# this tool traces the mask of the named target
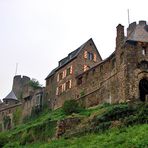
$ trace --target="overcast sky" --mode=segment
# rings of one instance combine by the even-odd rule
[[[11,91],[13,78],[15,74],[16,63],[18,63],[17,75],[25,75],[38,80],[41,84],[45,85],[45,78],[53,68],[54,68],[58,65],[58,61],[63,58],[69,53],[77,48],[92,37],[103,59],[110,55],[115,49],[116,26],[120,23],[127,28],[128,24],[128,20],[127,9],[130,8],[130,22],[142,20],[147,20],[148,17],[147,0],[115,0],[0,0],[0,70],[0,98],[3,98]]]

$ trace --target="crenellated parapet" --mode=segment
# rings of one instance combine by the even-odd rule
[[[148,42],[148,26],[147,22],[142,20],[143,21],[139,21],[139,23],[134,22],[130,24],[128,28],[127,29],[127,40],[133,41]]]
[[[24,86],[29,83],[30,79],[30,78],[26,76],[25,76],[18,75],[14,76],[12,89],[16,95],[16,96],[18,99],[21,98],[22,93],[23,89]]]

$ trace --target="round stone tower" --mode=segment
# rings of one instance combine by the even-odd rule
[[[15,76],[14,76],[12,89],[18,99],[21,99],[23,87],[30,81],[30,78],[26,76],[17,75]]]

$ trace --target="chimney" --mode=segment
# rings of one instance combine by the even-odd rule
[[[117,47],[121,46],[124,40],[124,36],[125,38],[124,33],[124,26],[123,26],[120,24],[116,27],[117,31],[116,43],[116,47]]]

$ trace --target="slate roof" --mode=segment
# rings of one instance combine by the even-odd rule
[[[69,52],[68,56],[59,61],[59,63],[58,67],[57,67],[51,71],[47,77],[46,76],[45,80],[52,76],[55,72],[70,62],[76,58],[81,50],[84,48],[88,41],[92,40],[91,37],[90,39],[78,48],[70,53]]]
[[[146,21],[139,21],[139,24],[135,24],[137,23],[135,22],[129,25],[129,28],[126,30],[129,32],[127,36],[127,41],[137,41],[144,42],[148,42],[148,24],[147,26]]]
[[[6,99],[10,100],[10,99],[14,100],[18,100],[13,91],[12,91],[2,100],[8,100]]]

